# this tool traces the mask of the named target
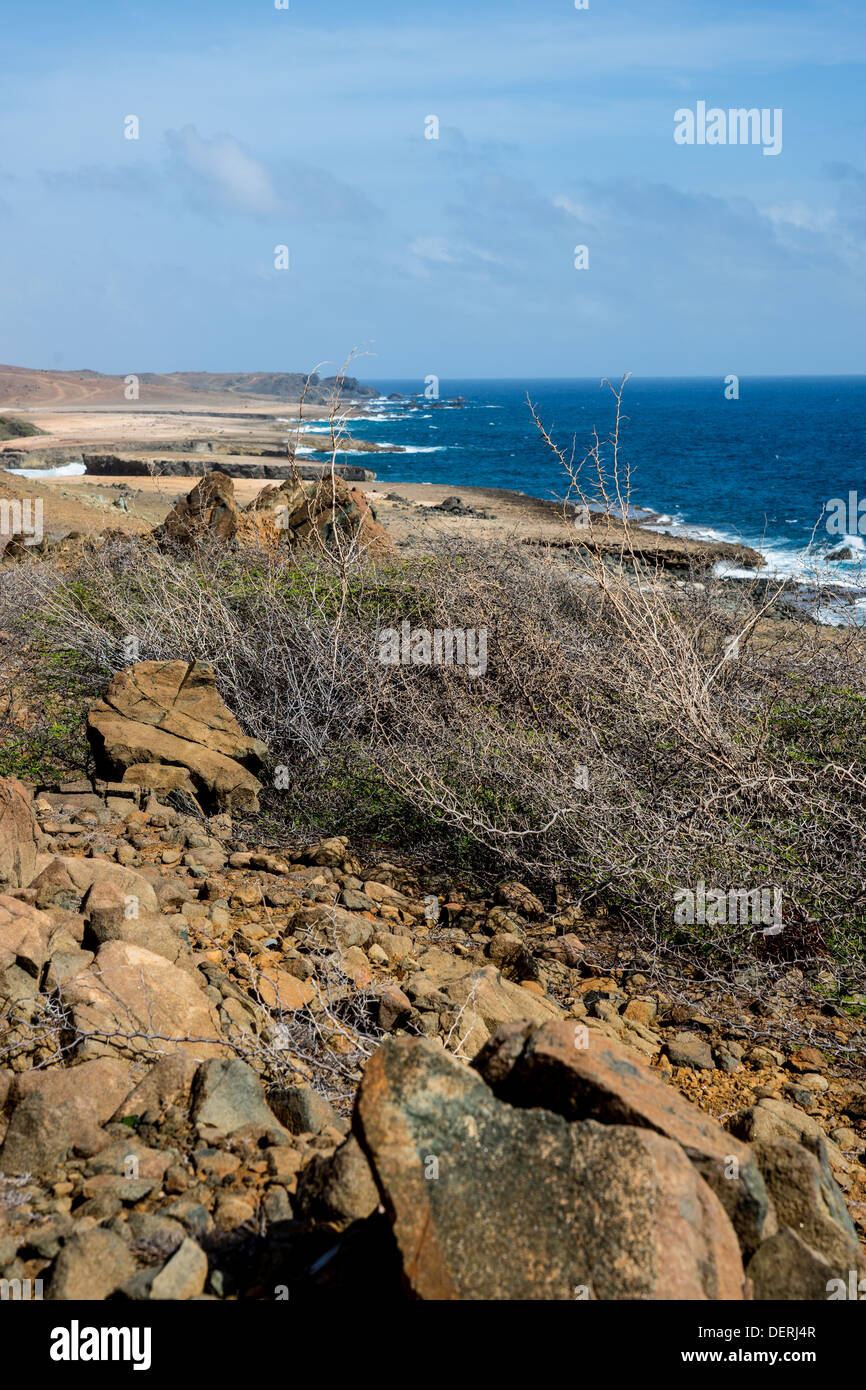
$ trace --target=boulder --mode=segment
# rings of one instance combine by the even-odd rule
[[[355,1129],[369,1161],[400,1251],[404,1281],[415,1298],[456,1300],[691,1299],[742,1299],[745,1281],[736,1236],[718,1200],[676,1143],[649,1129],[568,1121],[543,1109],[519,1110],[498,1100],[481,1078],[431,1041],[390,1038],[368,1063],[356,1102]]]
[[[291,1134],[309,1133],[317,1134],[327,1127],[344,1130],[346,1123],[326,1098],[309,1086],[293,1085],[274,1089],[268,1094],[268,1103],[276,1116]]]
[[[123,902],[125,912],[141,915],[154,913],[159,909],[153,887],[143,875],[114,861],[97,858],[47,857],[41,855],[38,864],[40,872],[34,884],[43,878],[43,874],[52,876],[54,882],[70,880],[76,893],[83,899],[97,884],[109,886],[113,903]]]
[[[198,1070],[198,1064],[193,1057],[181,1052],[176,1052],[162,1058],[152,1066],[138,1084],[121,1099],[111,1118],[119,1122],[128,1116],[140,1116],[149,1111],[162,1115],[170,1105],[187,1108],[191,1100],[194,1079]]]
[[[22,782],[15,778],[2,776],[0,780],[0,885],[5,885],[14,889],[25,887],[35,875],[40,829],[32,809],[29,792]]]
[[[341,1229],[358,1220],[363,1220],[373,1214],[379,1206],[379,1194],[367,1160],[354,1136],[350,1134],[332,1155],[317,1155],[299,1175],[295,1205],[300,1215],[310,1219],[329,1222]]]
[[[208,1272],[208,1260],[199,1245],[187,1237],[154,1279],[150,1291],[150,1299],[155,1300],[185,1301],[203,1292]]]
[[[106,1299],[136,1272],[135,1262],[126,1245],[116,1234],[100,1227],[74,1232],[55,1260],[48,1296],[49,1300],[76,1301],[97,1301]]]
[[[83,891],[75,885],[62,859],[53,857],[50,862],[31,880],[28,886],[35,894],[35,905],[42,909],[55,907],[77,914],[82,901]]]
[[[210,1142],[223,1139],[247,1126],[254,1126],[273,1138],[272,1142],[286,1142],[287,1135],[266,1102],[260,1079],[250,1066],[235,1057],[224,1060],[206,1062],[199,1069],[194,1082],[192,1114],[201,1137]]]
[[[387,531],[378,521],[374,510],[361,490],[352,487],[338,474],[328,474],[313,486],[297,485],[289,479],[249,512],[250,518],[260,526],[272,517],[274,531],[292,545],[316,545],[334,547],[358,544],[365,552],[386,555],[393,552],[393,544]]]
[[[101,945],[92,968],[61,986],[61,999],[71,1012],[73,1025],[80,1036],[77,1053],[83,1057],[130,1055],[183,1051],[202,1059],[224,1056],[227,1050],[219,1041],[219,1023],[206,993],[204,979],[196,972],[180,969],[160,955],[126,941],[112,940]]]
[[[152,532],[153,539],[160,547],[169,545],[185,549],[208,542],[227,544],[234,540],[238,527],[238,512],[232,479],[218,469],[205,474],[186,496],[179,499],[163,523]]]
[[[0,970],[16,965],[37,982],[49,955],[49,941],[54,924],[48,914],[17,898],[2,893],[0,897]]]
[[[462,1056],[471,1058],[500,1024],[521,1021],[540,1023],[562,1018],[562,1011],[551,999],[531,992],[505,979],[497,968],[489,966],[478,969],[452,960],[452,969],[434,969],[412,977],[410,997],[426,984],[438,989],[450,1005],[441,1015],[442,1031],[452,1036]],[[430,957],[429,951],[424,958],[425,964]]]
[[[831,1280],[838,1275],[830,1263],[805,1243],[795,1231],[786,1225],[762,1244],[747,1265],[747,1275],[753,1284],[753,1298],[758,1301],[823,1301],[828,1299]]]
[[[88,719],[88,735],[101,774],[163,791],[192,788],[207,810],[256,810],[260,783],[253,773],[261,768],[268,749],[260,741],[245,735],[217,692],[213,667],[203,662],[141,662],[115,674],[103,698],[92,707]],[[164,773],[165,767],[179,769],[181,775]],[[154,769],[154,777],[142,769]]]
[[[866,1268],[866,1261],[843,1196],[829,1169],[825,1154],[820,1158],[792,1139],[780,1138],[754,1143],[753,1151],[774,1205],[779,1226],[792,1229],[799,1239],[831,1266],[832,1276],[847,1279],[848,1270]],[[785,1296],[781,1293],[764,1296]]]
[[[328,951],[337,951],[367,944],[372,938],[377,924],[364,915],[326,904],[318,904],[314,906],[300,908],[292,916],[289,926],[291,933],[304,943]]]
[[[764,1181],[752,1151],[662,1080],[636,1054],[614,1040],[569,1021],[547,1023],[536,1029],[514,1025],[498,1030],[472,1063],[499,1097],[517,1106],[542,1106],[570,1120],[593,1119],[607,1124],[636,1126],[656,1131],[680,1146],[715,1193],[735,1227],[744,1250],[749,1254],[775,1226]]]
[[[0,1152],[0,1171],[9,1174],[34,1173],[52,1175],[73,1152],[88,1156],[96,1153],[109,1142],[100,1126],[94,1106],[86,1097],[67,1095],[60,1101],[38,1090],[28,1095],[15,1107]]]

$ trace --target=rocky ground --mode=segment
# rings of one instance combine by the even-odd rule
[[[88,715],[94,776],[49,787],[0,778],[0,1281],[11,1297],[139,1300],[332,1298],[828,1300],[866,1272],[866,1099],[862,1022],[807,989],[795,968],[769,989],[760,969],[715,981],[634,939],[613,917],[586,915],[561,883],[546,902],[518,881],[487,882],[333,837],[311,844],[275,836],[259,809],[269,750],[244,732],[217,693],[212,667],[200,661],[140,662],[116,674]],[[239,509],[232,480],[212,472],[152,532],[152,545],[330,542],[338,531],[359,539],[362,550],[391,553],[396,538],[374,518],[363,492],[344,483],[271,486]],[[448,495],[422,505],[446,526],[466,517]]]
[[[0,1278],[41,1282],[47,1299],[264,1299],[328,1296],[442,1299],[822,1299],[853,1270],[866,1274],[866,1087],[862,1079],[863,1027],[833,1006],[810,1011],[794,1004],[794,979],[767,998],[756,981],[726,998],[698,979],[666,983],[657,959],[625,940],[614,921],[584,917],[561,890],[549,904],[515,881],[483,891],[457,876],[429,872],[333,837],[315,844],[263,842],[256,814],[265,749],[245,736],[217,695],[208,666],[144,662],[116,676],[89,720],[98,778],[47,788],[0,780],[0,1192]]]

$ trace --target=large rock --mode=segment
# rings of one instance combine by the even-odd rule
[[[735,1234],[720,1204],[678,1145],[649,1129],[569,1121],[542,1109],[518,1110],[501,1102],[477,1075],[427,1039],[391,1039],[368,1062],[357,1100],[355,1124],[393,1225],[406,1282],[415,1296],[427,1299],[742,1299],[743,1271]]]
[[[257,794],[261,785],[253,773],[261,768],[268,749],[260,741],[245,735],[217,692],[213,667],[203,662],[141,662],[115,674],[102,700],[96,703],[88,716],[88,737],[94,750],[100,775],[148,785],[149,779],[142,769],[172,767],[186,773],[206,809],[257,810]],[[156,779],[162,785],[164,773]],[[186,785],[182,776],[177,785]]]
[[[199,1065],[193,1058],[179,1051],[162,1058],[153,1065],[133,1089],[121,1099],[111,1118],[119,1122],[129,1115],[138,1116],[150,1111],[163,1115],[170,1105],[186,1109],[191,1101],[192,1089]]]
[[[53,924],[48,914],[12,896],[4,894],[0,896],[0,971],[14,964],[38,981],[49,954],[49,942]]]
[[[40,871],[31,886],[37,887],[37,891],[46,884],[65,884],[68,879],[81,899],[97,884],[108,885],[119,894],[118,902],[122,902],[130,917],[158,912],[158,904],[154,888],[144,876],[111,860],[96,858],[81,858],[40,855],[36,865]],[[49,887],[49,900],[54,904]]]
[[[153,1281],[150,1293],[151,1300],[163,1300],[182,1301],[195,1297],[203,1291],[208,1273],[208,1259],[201,1249],[191,1238],[186,1238]]]
[[[93,1106],[83,1097],[69,1096],[58,1102],[39,1092],[34,1092],[19,1103],[13,1112],[0,1153],[0,1171],[10,1174],[37,1173],[51,1175],[73,1152],[90,1157],[107,1144],[108,1139],[99,1126]]]
[[[806,1244],[794,1230],[785,1226],[762,1244],[747,1265],[747,1274],[753,1285],[753,1298],[758,1301],[826,1301],[830,1292],[830,1281],[839,1275],[826,1259]]]
[[[73,1152],[92,1155],[109,1143],[101,1129],[131,1085],[128,1065],[116,1060],[100,1058],[71,1067],[26,1072],[17,1077],[8,1102],[14,1109],[0,1153],[0,1170],[12,1174],[28,1172],[51,1173]]]
[[[393,544],[386,530],[376,518],[375,512],[360,489],[350,487],[337,473],[328,474],[312,487],[288,478],[279,488],[267,488],[248,506],[243,515],[244,522],[253,525],[260,536],[266,540],[281,539],[293,545],[324,546],[331,548],[347,548],[354,544],[366,551],[385,555],[393,551]]]
[[[502,1024],[522,1020],[530,1020],[537,1023],[562,1018],[562,1011],[553,1000],[529,991],[505,979],[495,966],[485,966],[448,983],[443,987],[447,996],[462,1014],[458,1029],[466,1028],[471,1019],[475,1027],[462,1034],[465,1055],[472,1056],[474,1050],[470,1042],[480,1033],[479,1024],[488,1033]]]
[[[369,1217],[379,1207],[379,1194],[368,1163],[355,1137],[350,1134],[332,1155],[316,1155],[299,1175],[295,1205],[300,1215],[315,1220],[328,1222],[342,1229],[357,1221]]]
[[[201,1066],[195,1078],[192,1113],[200,1136],[210,1142],[219,1141],[250,1125],[260,1130],[277,1143],[287,1142],[288,1135],[267,1105],[259,1078],[250,1066],[235,1057],[220,1061],[209,1061]]]
[[[111,1231],[97,1227],[74,1233],[56,1259],[48,1294],[49,1300],[76,1301],[99,1301],[107,1298],[135,1273],[136,1265],[124,1242]]]
[[[35,873],[40,830],[32,809],[28,790],[17,778],[0,777],[0,884],[13,888],[21,888],[27,885]]]
[[[596,1032],[562,1020],[535,1029],[511,1025],[497,1031],[472,1063],[502,1099],[519,1106],[541,1106],[572,1120],[593,1119],[609,1124],[628,1124],[654,1130],[679,1144],[722,1203],[746,1252],[751,1253],[774,1226],[765,1183],[750,1149],[663,1081],[628,1048]]]
[[[866,1268],[866,1262],[843,1196],[830,1171],[824,1153],[820,1158],[793,1140],[781,1138],[754,1144],[754,1153],[775,1206],[779,1226],[792,1229],[801,1241],[831,1266],[832,1276],[847,1279],[848,1270]]]
[[[232,480],[223,472],[215,470],[205,474],[186,496],[179,500],[160,527],[156,528],[152,534],[158,545],[168,544],[184,548],[211,541],[227,544],[234,539],[238,526],[238,513]]]
[[[202,1059],[225,1056],[227,1049],[217,1041],[220,1031],[217,1016],[205,992],[204,979],[198,973],[180,969],[162,956],[128,942],[113,940],[101,945],[92,968],[61,985],[61,998],[71,1013],[74,1026],[81,1036],[77,1050],[81,1056],[122,1056],[183,1051]]]

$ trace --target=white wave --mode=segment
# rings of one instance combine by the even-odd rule
[[[86,474],[86,468],[83,462],[72,462],[49,469],[23,468],[14,468],[6,470],[7,472],[31,479],[43,479],[68,476],[77,476]]]

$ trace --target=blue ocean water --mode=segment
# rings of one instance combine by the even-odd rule
[[[866,376],[830,378],[739,378],[739,399],[726,399],[724,379],[630,379],[625,388],[621,457],[631,465],[631,502],[660,514],[659,528],[744,542],[764,552],[768,573],[822,578],[847,587],[866,589],[866,548],[860,535],[842,538],[827,531],[825,507],[831,498],[866,497]],[[381,480],[500,487],[548,498],[564,496],[567,485],[558,462],[542,442],[527,405],[527,392],[556,441],[568,451],[575,436],[580,458],[595,426],[605,436],[613,425],[614,399],[598,380],[440,380],[438,408],[426,407],[423,381],[375,381],[382,394],[364,420],[352,419],[351,432],[362,438],[406,446],[412,452],[366,458]],[[391,392],[423,399],[420,411],[386,399]],[[833,549],[849,552],[851,559],[832,559]],[[457,396],[465,399],[463,407],[448,408]]]

